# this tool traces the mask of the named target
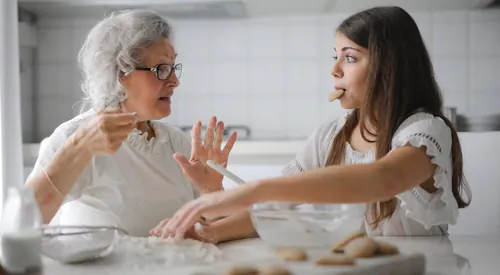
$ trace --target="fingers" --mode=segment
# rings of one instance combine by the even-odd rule
[[[202,125],[200,121],[197,121],[192,130],[192,148],[190,161],[199,160],[204,164],[208,159],[221,160],[226,161],[228,156],[232,149],[237,138],[236,132],[231,134],[222,151],[221,149],[224,138],[224,122],[222,121],[217,122],[217,118],[213,115],[209,121],[205,134],[204,142],[202,143],[201,131]]]
[[[167,223],[165,223],[160,230],[156,232],[156,236],[160,237],[165,239],[172,236],[174,232],[170,231],[168,227],[167,226],[166,227]]]
[[[218,236],[217,232],[214,231],[216,230],[208,230],[206,226],[205,226],[200,223],[196,223],[194,226],[194,230],[199,240],[200,239],[204,242],[214,243],[214,244],[218,243]]]
[[[120,108],[109,108],[107,109],[102,109],[98,111],[97,110],[97,114],[115,114],[120,113],[122,112]]]
[[[235,132],[233,132],[230,136],[222,152],[225,157],[229,156],[230,153],[236,141],[237,137],[237,133]]]
[[[205,224],[202,220],[198,220],[189,230],[185,232],[183,238],[189,238],[201,241],[210,242],[216,242],[217,239],[217,235],[210,231],[205,229],[208,224]],[[154,228],[149,231],[149,236],[154,236],[162,238],[167,238],[172,236],[176,231],[170,231],[167,227],[167,223],[172,219],[164,219]]]
[[[195,157],[196,153],[200,151],[202,148],[201,134],[201,130],[202,126],[201,121],[196,121],[196,122],[193,126],[191,133],[191,143],[192,148],[191,153],[191,159],[195,159]]]
[[[177,238],[182,238],[187,230],[189,228],[187,227],[181,227],[185,220],[192,215],[191,212],[198,207],[199,203],[200,204],[198,200],[194,200],[196,201],[192,201],[181,208],[172,218],[167,224],[165,227],[166,230],[170,232],[175,232],[176,239]]]
[[[116,125],[127,125],[133,123],[135,123],[137,120],[137,113],[135,112],[131,113],[116,113],[106,114],[105,116]]]
[[[186,231],[182,237],[182,239],[192,239],[204,242],[213,243],[215,244],[218,243],[218,234],[214,230],[210,230],[204,225],[199,221],[191,227]],[[154,229],[150,231],[150,236],[154,236],[165,239],[171,237],[174,232],[171,232],[163,228],[168,219],[166,219],[159,224],[159,229]]]
[[[108,144],[119,143],[126,139],[131,131],[135,128],[135,124],[127,125],[128,126],[121,125],[123,126],[110,125],[110,123],[106,123],[108,124],[100,124],[99,129],[103,135],[104,140],[103,141]]]
[[[203,241],[202,237],[198,235],[194,229],[195,228],[190,228],[183,237],[185,239],[191,239],[201,241]]]
[[[123,142],[126,138],[127,140],[128,134],[121,134],[111,133],[105,137],[105,142],[109,144],[117,144]]]
[[[204,144],[205,148],[211,148],[213,145],[215,128],[216,126],[217,120],[215,116],[214,116],[210,118],[207,129],[205,135],[205,142]]]
[[[177,153],[174,154],[173,157],[177,162],[183,169],[187,168],[191,166],[191,164],[187,158],[182,154],[177,152]]]
[[[190,209],[190,211],[185,214],[183,218],[179,220],[179,225],[177,228],[175,235],[175,239],[182,239],[185,234],[188,230],[188,229],[192,227],[201,216],[201,212],[204,207],[202,204],[199,204],[194,207]]]
[[[223,139],[224,133],[224,123],[221,121],[220,120],[217,124],[216,131],[214,147],[215,150],[220,150]]]
[[[165,226],[166,229],[173,232],[177,229],[181,218],[185,215],[187,211],[189,211],[193,206],[194,208],[194,200],[186,205],[180,208],[169,221]]]
[[[134,113],[130,114],[130,113],[125,114],[121,113],[119,114],[101,114],[98,118],[98,122],[97,122],[99,129],[105,132],[112,132],[116,134],[116,135],[127,134],[135,127],[137,122],[137,118]]]
[[[154,228],[149,231],[149,235],[152,236],[158,236],[158,233],[162,233],[161,232],[170,219],[164,219]]]
[[[131,124],[123,125],[116,125],[110,124],[112,125],[105,126],[105,130],[107,133],[108,131],[110,135],[115,136],[124,136],[126,137],[135,127],[136,129],[136,124],[134,123],[129,123]]]

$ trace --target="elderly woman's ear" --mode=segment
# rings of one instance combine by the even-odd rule
[[[118,79],[121,85],[125,85],[125,83],[124,83],[127,77],[130,73],[131,72],[127,73],[126,73],[122,71],[119,74],[119,75]]]
[[[129,89],[133,89],[133,84],[131,79],[131,75],[132,71],[130,72],[125,72],[121,71],[119,74],[118,80],[120,85],[121,85],[121,93],[125,95],[126,96],[128,88]]]

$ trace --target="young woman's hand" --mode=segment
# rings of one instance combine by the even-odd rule
[[[206,223],[203,219],[199,219],[192,227],[188,229],[182,237],[184,239],[192,239],[204,242],[209,243],[217,244],[219,241],[217,233],[213,230],[208,223]],[[159,223],[156,227],[149,231],[149,236],[155,236],[161,238],[168,238],[174,236],[166,230],[165,231],[165,226],[170,219],[165,219]]]
[[[205,194],[181,207],[172,218],[156,227],[156,231],[161,231],[166,236],[174,236],[178,239],[182,239],[191,228],[203,217],[209,218],[226,216],[244,209],[256,202],[258,198],[258,184],[254,183],[246,183],[246,184],[226,191],[222,191]]]

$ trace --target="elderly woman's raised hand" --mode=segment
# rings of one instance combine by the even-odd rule
[[[76,132],[74,137],[86,147],[91,156],[111,154],[117,151],[130,132],[136,127],[137,118],[135,113],[122,113],[116,110],[108,110],[106,111],[100,111],[86,123]]]
[[[211,168],[206,165],[207,160],[212,160],[225,166],[227,165],[228,158],[237,137],[236,132],[232,133],[226,143],[223,149],[221,149],[224,135],[224,123],[221,121],[217,122],[217,117],[212,117],[209,122],[205,136],[205,141],[202,143],[201,132],[202,125],[200,121],[196,122],[192,131],[192,143],[191,156],[189,160],[186,157],[179,153],[174,154],[174,157],[181,166],[185,175],[191,180],[200,191],[204,193],[208,192],[217,191],[222,189],[222,184],[223,176]]]

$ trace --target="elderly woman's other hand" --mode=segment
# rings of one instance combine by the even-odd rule
[[[200,192],[204,193],[222,190],[222,184],[223,176],[218,172],[207,166],[207,160],[212,160],[225,166],[227,165],[228,158],[237,137],[236,132],[232,133],[226,143],[223,149],[221,149],[224,135],[224,123],[221,121],[217,122],[217,117],[212,117],[209,122],[205,136],[205,141],[202,143],[201,132],[202,124],[198,120],[193,127],[192,134],[192,145],[191,156],[189,160],[179,152],[173,155],[182,168],[185,175],[193,182]]]
[[[108,110],[104,111],[100,111],[78,130],[75,135],[73,142],[76,143],[80,142],[92,156],[111,154],[117,151],[130,132],[136,127],[137,118],[135,113],[122,113],[116,110]]]

